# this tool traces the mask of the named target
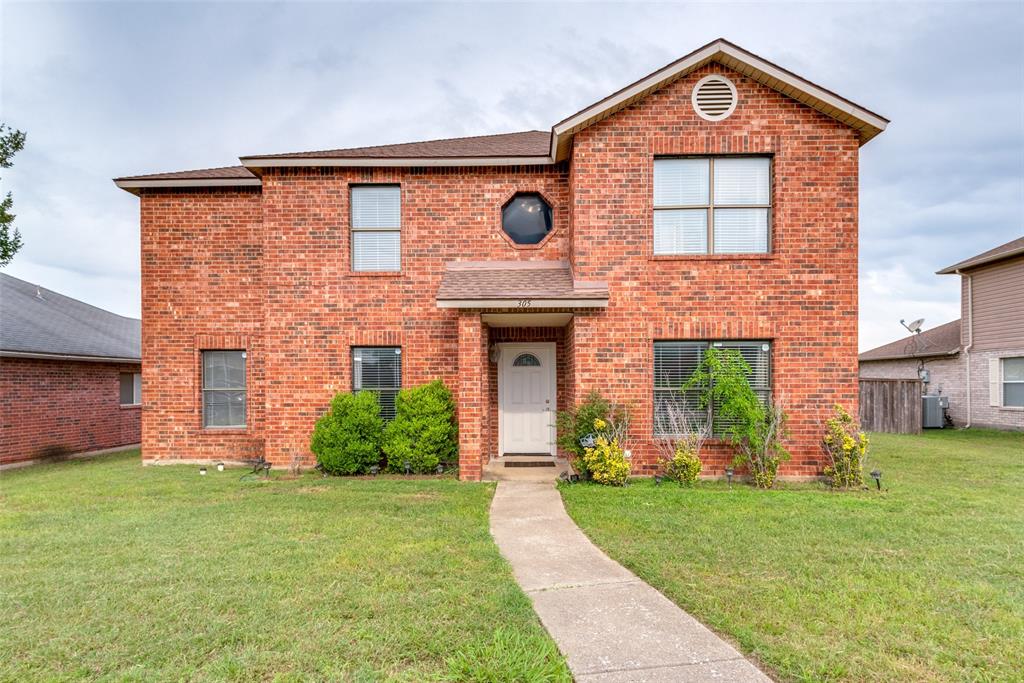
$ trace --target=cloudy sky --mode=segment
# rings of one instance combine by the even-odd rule
[[[0,1],[2,60],[0,102],[2,120],[29,133],[28,145],[0,181],[0,189],[14,191],[15,208],[26,245],[6,272],[122,314],[139,315],[138,200],[110,183],[118,175],[231,165],[239,155],[363,145],[551,127],[554,122],[720,35],[892,119],[889,129],[861,150],[861,349],[900,337],[899,318],[925,317],[927,328],[959,317],[957,278],[933,271],[1024,233],[1024,3],[834,4],[551,4],[155,3],[24,3]]]

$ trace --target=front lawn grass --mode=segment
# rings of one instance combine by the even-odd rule
[[[0,680],[349,680],[353,681],[512,680],[568,681],[565,665],[500,556],[488,532],[488,511],[494,485],[461,484],[451,479],[324,479],[311,475],[260,482],[239,481],[239,469],[199,476],[196,466],[141,467],[137,453],[39,466],[0,475]]]
[[[734,640],[783,681],[1022,681],[1024,672],[1024,433],[942,430],[915,436],[872,434],[869,467],[883,470],[883,492],[833,493],[818,484],[782,486],[781,490],[760,491],[744,485],[704,482],[689,490],[668,482],[657,488],[650,479],[636,481],[623,490],[590,485],[562,485],[562,495],[570,514],[597,545],[712,628]]]

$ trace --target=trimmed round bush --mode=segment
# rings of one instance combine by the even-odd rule
[[[404,472],[406,461],[410,464],[412,471],[418,473],[432,473],[440,462],[449,466],[456,462],[458,453],[458,434],[454,402],[450,391],[439,379],[424,385],[401,390],[396,397],[396,416],[385,427],[383,446],[389,471]]]
[[[325,472],[338,475],[352,475],[366,472],[370,466],[379,464],[381,457],[381,446],[383,427],[378,399],[372,392],[362,391],[356,394],[338,393],[332,401],[330,409],[316,423],[311,441],[311,449]]]

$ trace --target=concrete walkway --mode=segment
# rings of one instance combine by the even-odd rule
[[[577,683],[667,682],[692,683],[703,681],[766,682],[771,680],[732,647],[647,584],[597,549],[568,516],[553,483],[500,481],[491,508],[491,531],[504,557],[511,563],[516,579],[530,597],[536,612],[564,655]]]

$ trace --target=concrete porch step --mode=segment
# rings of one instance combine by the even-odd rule
[[[572,469],[567,460],[548,455],[507,455],[503,457],[496,457],[484,466],[482,477],[484,481],[532,481],[537,482],[554,481],[558,479],[562,472],[572,473]]]

